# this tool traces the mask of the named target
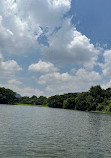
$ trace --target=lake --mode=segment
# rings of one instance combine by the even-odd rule
[[[111,158],[111,115],[107,114],[103,114],[84,112],[71,110],[57,109],[41,107],[26,106],[14,105],[0,105],[0,157],[3,158],[37,158],[35,157],[42,158]]]

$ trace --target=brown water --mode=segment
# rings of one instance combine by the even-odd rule
[[[57,109],[40,107],[23,106],[0,105],[0,158],[59,158],[111,158],[111,115],[105,114],[100,114],[68,110]]]

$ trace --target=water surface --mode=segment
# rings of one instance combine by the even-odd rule
[[[111,158],[111,115],[107,114],[101,114],[84,112],[69,110],[57,109],[41,107],[24,106],[0,105],[0,157],[3,158],[37,158],[35,157],[42,158]]]

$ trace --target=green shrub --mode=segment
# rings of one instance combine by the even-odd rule
[[[97,111],[103,111],[104,107],[103,104],[98,104],[98,106],[96,108]]]

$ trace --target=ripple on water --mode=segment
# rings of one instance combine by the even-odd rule
[[[47,158],[111,158],[111,115],[104,114],[100,114],[84,112],[69,110],[56,109],[50,108],[46,108],[27,106],[18,106],[0,105],[0,157],[17,158],[26,158],[30,157]]]

